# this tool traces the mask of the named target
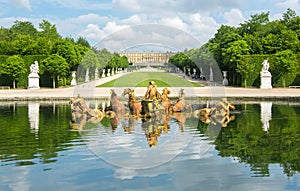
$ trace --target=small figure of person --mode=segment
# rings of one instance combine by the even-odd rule
[[[155,82],[154,81],[150,81],[148,86],[147,90],[143,99],[144,100],[148,99],[149,100],[155,100],[160,99],[161,95],[157,90],[157,86]]]

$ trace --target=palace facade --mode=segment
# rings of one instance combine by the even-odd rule
[[[152,65],[162,65],[165,63],[167,63],[170,57],[176,54],[177,53],[171,52],[162,53],[148,52],[122,52],[118,54],[121,56],[125,56],[127,57],[129,62],[134,64],[138,64],[143,65],[143,64]]]

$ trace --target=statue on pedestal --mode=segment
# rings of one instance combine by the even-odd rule
[[[31,63],[30,69],[30,73],[28,77],[28,89],[37,89],[41,88],[39,86],[39,74],[38,76],[39,70],[39,66],[37,61],[33,61],[35,62],[32,65]]]
[[[270,89],[272,88],[271,81],[272,76],[270,72],[268,71],[269,69],[269,64],[268,59],[267,59],[263,61],[262,65],[263,65],[262,69],[260,73],[261,79],[261,84],[260,88],[263,89]]]
[[[227,72],[229,71],[222,71],[223,73],[223,78],[224,76],[223,81],[223,85],[226,86],[228,85]]]
[[[72,71],[72,77],[71,84],[72,86],[76,86],[77,85],[76,78],[76,71]]]

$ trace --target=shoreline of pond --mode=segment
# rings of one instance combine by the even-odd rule
[[[244,88],[217,86],[206,86],[197,88],[193,87],[179,87],[169,88],[171,91],[170,98],[175,99],[178,97],[178,92],[181,88],[185,90],[185,95],[187,99],[192,99],[209,100],[218,99],[226,97],[228,100],[259,101],[274,101],[278,100],[289,101],[300,101],[300,88],[276,88],[268,89],[248,88]],[[24,89],[12,90],[14,89],[6,90],[0,90],[0,102],[11,101],[67,101],[71,98],[76,97],[78,94],[88,100],[105,100],[109,99],[111,89],[113,89],[121,99],[125,99],[128,97],[122,97],[121,95],[125,87],[101,88],[84,88],[73,87],[69,88],[46,89],[30,90]],[[138,100],[141,99],[146,91],[146,87],[132,87]],[[157,91],[162,92],[163,87],[159,87]]]

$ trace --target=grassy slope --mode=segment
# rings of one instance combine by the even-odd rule
[[[168,73],[158,72],[132,72],[134,73],[129,73],[120,77],[120,78],[111,81],[106,83],[99,86],[97,87],[147,87],[149,83],[149,81],[155,81],[158,87],[201,87],[201,85],[196,83],[192,83],[184,79],[174,75]]]

